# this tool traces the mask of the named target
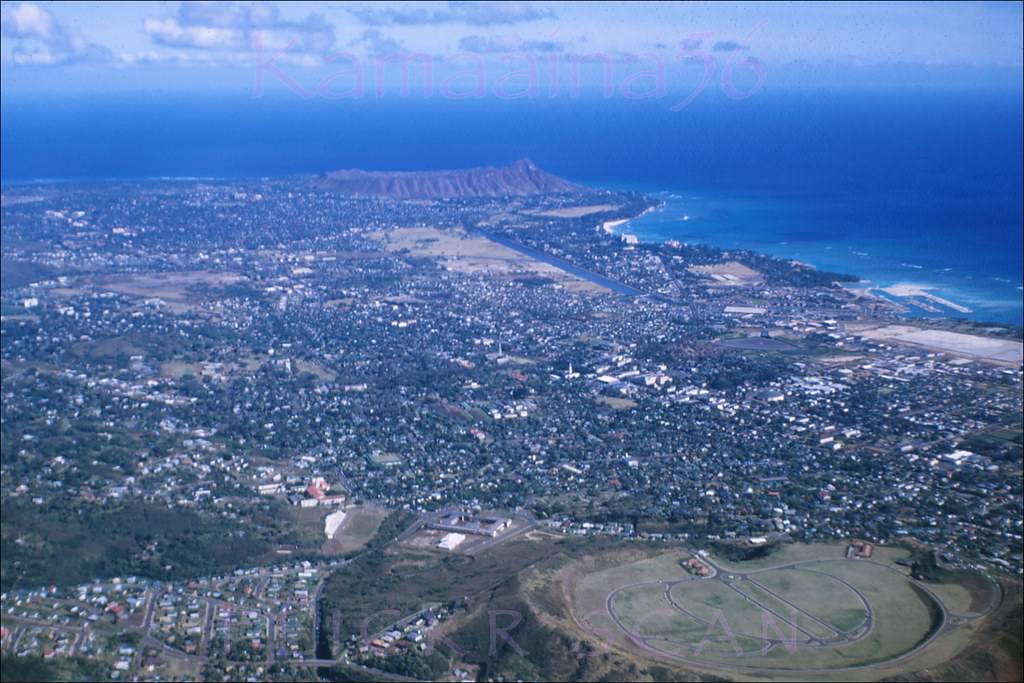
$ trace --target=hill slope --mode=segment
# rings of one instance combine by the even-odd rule
[[[380,196],[395,199],[442,199],[476,197],[520,196],[581,191],[585,188],[541,170],[528,159],[522,159],[504,167],[480,167],[462,170],[399,172],[375,172],[351,169],[328,172],[317,177],[315,182],[318,188],[352,196]]]

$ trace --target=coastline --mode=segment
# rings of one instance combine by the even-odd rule
[[[792,200],[780,200],[781,209],[770,200],[755,204],[739,197],[735,212],[723,197],[694,196],[685,191],[648,190],[644,192],[659,203],[633,218],[606,222],[600,227],[610,234],[629,235],[643,242],[660,244],[670,240],[694,244],[702,244],[726,250],[744,249],[827,271],[849,273],[861,279],[859,283],[846,285],[847,289],[883,300],[915,318],[960,318],[997,324],[1024,325],[1020,286],[1014,274],[973,269],[974,263],[954,260],[950,250],[924,253],[933,243],[903,238],[902,255],[890,249],[891,237],[873,226],[870,207],[863,207],[865,228],[822,235],[812,231],[816,216],[791,218]],[[907,255],[910,248],[920,247],[922,258]],[[793,220],[785,224],[789,232],[780,230],[780,218]],[[850,235],[857,232],[857,242]],[[851,219],[857,225],[858,216]]]
[[[619,226],[627,224],[635,220],[639,220],[651,212],[656,210],[664,205],[663,201],[648,207],[638,214],[631,217],[608,221],[604,221],[601,225],[601,229],[608,234],[615,234],[615,229]]]
[[[620,219],[608,221],[603,222],[601,228],[603,231],[609,234],[614,234],[614,230],[617,226],[625,224],[634,219],[630,218],[623,218],[625,219]]]
[[[973,312],[971,308],[966,307],[934,294],[927,291],[934,288],[918,285],[911,283],[901,283],[899,284],[890,286],[882,290],[892,295],[899,297],[921,297],[933,302],[961,313],[968,314]]]

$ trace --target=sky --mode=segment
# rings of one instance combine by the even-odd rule
[[[632,96],[663,96],[656,73],[688,72],[699,83],[702,74],[728,75],[738,97],[769,80],[793,85],[895,87],[910,83],[949,87],[1019,87],[1022,74],[1022,2],[861,3],[857,2],[676,3],[486,2],[363,3],[329,2],[20,2],[2,2],[2,49],[0,53],[4,95],[123,90],[220,90],[231,92],[274,89],[304,96],[352,97],[375,93],[374,74],[389,80],[385,89],[401,89],[399,65],[404,57],[413,73],[429,61],[434,78],[488,68],[486,92],[536,93],[525,85],[535,72],[544,89],[553,72],[576,59],[587,65],[578,76],[590,86]],[[477,92],[468,74],[462,92]],[[632,74],[639,74],[628,89],[621,83]],[[616,69],[611,86],[604,68]]]

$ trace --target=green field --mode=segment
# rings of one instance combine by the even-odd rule
[[[927,587],[937,595],[950,612],[957,615],[966,616],[985,613],[991,606],[995,588],[991,581],[979,574],[968,572],[950,572],[950,578],[941,582],[928,582]]]
[[[708,605],[706,610],[708,623],[698,622],[664,600],[664,584],[647,584],[626,589],[618,593],[613,600],[613,609],[619,618],[630,625],[635,634],[648,637],[653,648],[682,654],[687,650],[692,651],[698,647],[707,652],[728,654],[757,652],[763,646],[758,638],[745,635],[741,630],[722,626],[724,611],[720,611],[716,618],[713,608]],[[711,597],[709,602],[714,604],[716,595]]]
[[[671,594],[676,603],[702,620],[707,623],[724,623],[724,627],[737,634],[758,637],[761,632],[763,613],[762,609],[722,583],[716,580],[696,580],[682,582],[673,587]]]
[[[749,658],[756,657],[763,646],[761,640],[738,635],[725,633],[721,631],[708,633],[704,626],[694,625],[691,630],[685,633],[686,639],[679,638],[677,634],[670,638],[664,637],[650,638],[647,642],[653,654],[668,653],[683,658],[691,658],[695,656],[729,658],[742,657]]]
[[[773,592],[805,611],[816,616],[839,631],[848,631],[860,625],[866,617],[864,606],[860,599],[838,580],[824,574],[804,569],[784,569],[756,574],[755,580]]]
[[[673,609],[664,601],[663,588],[660,584],[652,584],[624,589],[615,596],[612,602],[614,612],[622,621],[630,627],[632,632],[643,635],[663,635],[671,632],[676,625],[680,625],[689,620],[672,618],[677,614],[681,617],[686,617]]]
[[[713,671],[763,672],[848,670],[884,663],[913,651],[933,635],[942,615],[937,601],[889,563],[908,554],[901,548],[884,549],[877,562],[845,559],[842,545],[787,545],[771,556],[747,563],[735,561],[713,578],[694,578],[679,563],[683,553],[670,553],[585,574],[572,588],[573,609],[578,612],[587,611],[589,624],[612,625],[620,637],[609,637],[609,642],[639,654],[710,666]],[[950,597],[951,607],[965,609],[978,606],[984,596],[977,586],[949,584],[934,593]],[[631,637],[626,639],[608,612],[609,608]]]
[[[836,631],[823,625],[819,621],[826,621],[817,616],[823,612],[809,612],[805,614],[802,606],[797,603],[789,604],[750,581],[746,581],[740,586],[744,593],[765,607],[778,623],[779,627],[786,636],[792,640],[807,640],[805,633],[818,638],[829,638],[836,635]],[[798,629],[794,635],[790,624],[795,625]],[[859,614],[862,619],[865,613],[860,609]],[[780,615],[787,623],[781,623]],[[818,617],[817,622],[813,617]]]

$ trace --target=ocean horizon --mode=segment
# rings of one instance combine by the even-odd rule
[[[428,170],[504,164],[528,156],[545,170],[592,187],[638,190],[665,202],[662,208],[618,228],[651,242],[673,239],[731,249],[749,249],[860,277],[882,287],[911,282],[970,309],[969,319],[1024,325],[1022,246],[1022,109],[1019,93],[922,90],[895,97],[892,92],[766,90],[743,102],[709,94],[681,112],[671,112],[664,102],[587,98],[572,101],[492,100],[461,102],[391,98],[356,102],[305,101],[286,97],[70,96],[59,104],[44,97],[4,97],[0,179],[5,186],[35,182],[91,182],[143,180],[259,179],[355,168],[374,170]]]

